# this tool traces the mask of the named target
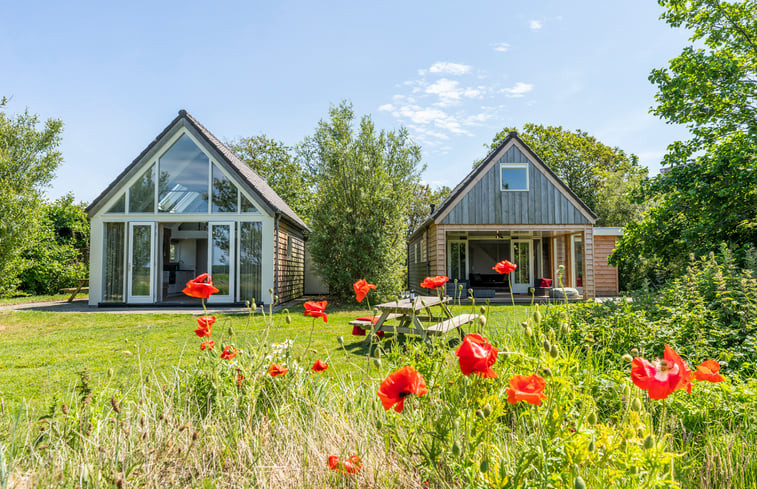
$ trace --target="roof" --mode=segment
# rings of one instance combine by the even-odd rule
[[[267,183],[263,178],[243,161],[189,113],[182,109],[178,114],[166,127],[115,179],[85,210],[90,214],[112,190],[118,186],[121,180],[129,174],[134,168],[143,163],[143,158],[150,153],[169,132],[178,123],[183,119],[190,127],[194,128],[208,146],[215,150],[224,162],[243,182],[247,183],[260,199],[276,213],[279,213],[297,227],[310,233],[310,229],[305,223]]]
[[[427,220],[416,230],[410,236],[411,239],[422,229],[438,218],[473,181],[475,181],[477,176],[483,172],[488,165],[497,155],[510,141],[515,140],[521,144],[531,158],[540,164],[546,172],[555,178],[561,188],[572,197],[595,219],[598,217],[551,169],[517,134],[515,131],[511,131],[493,150],[489,152],[485,158],[455,187],[444,201],[436,207]]]

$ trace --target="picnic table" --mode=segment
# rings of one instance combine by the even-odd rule
[[[370,344],[372,335],[380,331],[408,334],[421,336],[425,340],[430,335],[442,335],[458,328],[461,338],[465,335],[461,326],[477,319],[478,314],[461,314],[454,317],[447,305],[450,297],[426,296],[419,296],[412,299],[408,298],[376,305],[381,314],[375,324],[371,321],[352,320],[349,324],[371,330],[364,343]],[[386,324],[387,321],[397,320],[398,324]]]

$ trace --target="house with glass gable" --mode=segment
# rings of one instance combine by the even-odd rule
[[[220,291],[209,299],[210,304],[231,304],[254,300],[259,304],[271,302],[270,289],[282,302],[302,296],[304,286],[304,243],[310,229],[263,179],[187,112],[183,110],[87,208],[91,223],[89,304],[95,306],[134,304],[166,304],[191,303],[198,300],[184,296],[181,292],[188,280],[207,271]]]

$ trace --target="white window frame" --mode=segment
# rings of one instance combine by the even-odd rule
[[[499,178],[500,190],[503,192],[516,192],[529,191],[530,185],[530,178],[529,163],[500,163],[499,168]],[[502,169],[526,169],[526,188],[511,189],[507,189],[503,188],[502,175]]]

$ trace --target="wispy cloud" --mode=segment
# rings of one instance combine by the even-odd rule
[[[491,46],[495,51],[500,52],[507,52],[510,48],[510,44],[505,42],[499,42],[497,43],[491,44]]]
[[[529,28],[535,31],[541,30],[543,26],[542,21],[538,20],[530,20],[529,23]]]
[[[515,86],[509,88],[505,88],[500,91],[508,97],[513,98],[519,98],[524,97],[525,94],[533,90],[534,86],[531,84],[521,82],[517,82]]]
[[[463,75],[471,71],[472,67],[468,65],[450,62],[436,62],[429,68],[427,72],[439,74],[458,75]],[[422,71],[425,75],[425,70],[418,70],[420,75]]]

